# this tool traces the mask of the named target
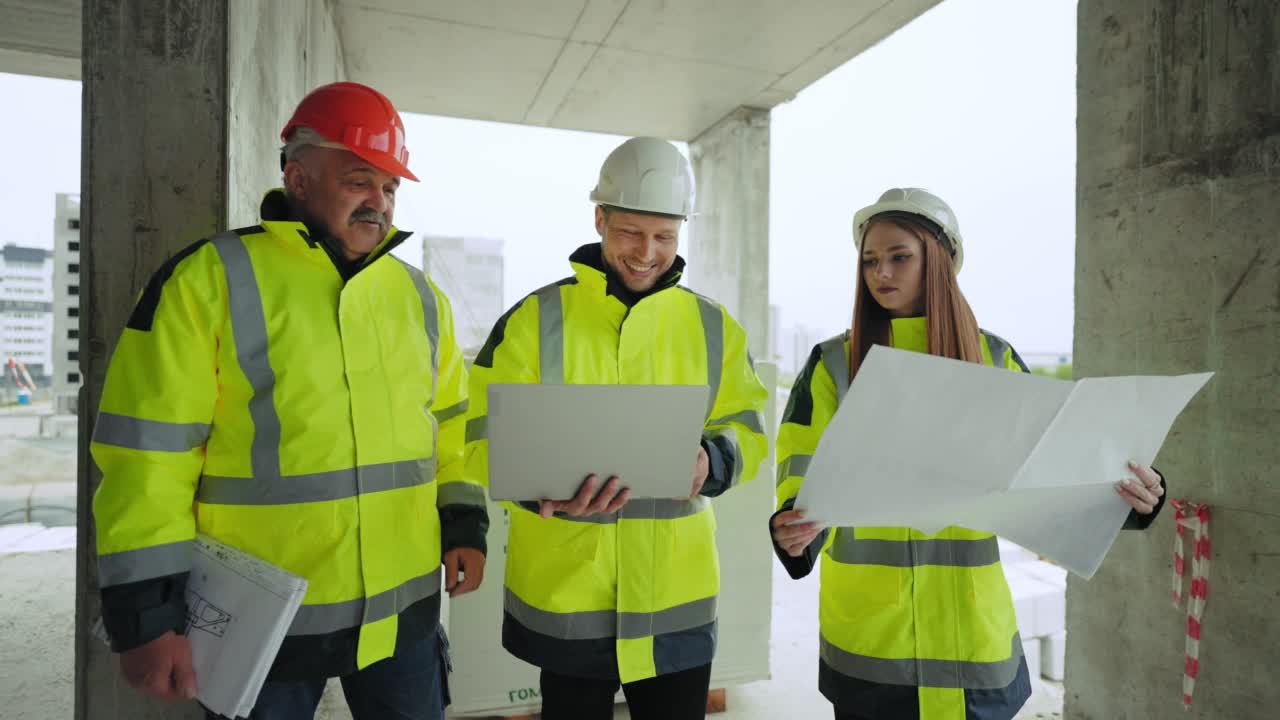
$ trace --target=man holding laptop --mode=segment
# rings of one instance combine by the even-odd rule
[[[686,262],[676,254],[681,225],[692,210],[694,191],[689,163],[672,144],[653,138],[633,138],[608,156],[591,197],[600,242],[582,246],[569,258],[575,274],[529,295],[500,318],[472,368],[467,432],[467,477],[476,481],[489,480],[491,450],[496,467],[519,468],[520,457],[512,459],[516,432],[490,436],[489,387],[513,384],[623,386],[556,390],[556,408],[581,406],[583,415],[597,415],[577,442],[554,448],[527,447],[531,467],[558,456],[572,471],[560,496],[512,504],[505,584],[504,648],[541,669],[542,718],[612,718],[613,699],[621,684],[634,718],[703,718],[714,650],[719,572],[711,498],[753,477],[767,452],[762,413],[767,394],[753,370],[743,329],[720,305],[677,285]],[[634,451],[650,454],[653,466],[687,467],[679,499],[657,497],[663,477],[627,477],[615,469],[635,466]],[[686,460],[668,450],[690,411],[695,421]],[[544,436],[583,418],[562,417],[549,407],[541,421]],[[495,387],[495,395],[513,404],[502,413],[519,413],[517,388]],[[620,448],[605,468],[598,447],[604,443]],[[495,412],[493,430],[511,419]],[[602,396],[611,404],[603,414],[597,404]]]

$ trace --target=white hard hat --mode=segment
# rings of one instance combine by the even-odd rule
[[[955,214],[943,200],[929,192],[918,188],[894,188],[885,192],[876,203],[860,210],[854,215],[853,231],[859,254],[861,254],[867,226],[871,220],[880,215],[909,215],[925,221],[925,225],[940,235],[939,239],[952,248],[954,271],[958,274],[963,263],[963,241]]]
[[[688,161],[673,144],[659,138],[639,137],[628,140],[611,152],[601,167],[598,183],[589,195],[592,203],[641,212],[687,217],[692,213],[695,192],[692,172]]]

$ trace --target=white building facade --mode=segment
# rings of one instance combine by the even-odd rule
[[[52,371],[52,356],[51,341],[53,333],[52,290],[52,265],[50,253],[47,249],[14,245],[6,245],[0,249],[0,363],[7,366],[10,360],[22,365],[37,385],[47,385]]]
[[[427,236],[424,240],[424,270],[452,302],[456,334],[465,355],[472,358],[484,344],[493,326],[505,310],[503,241],[499,239],[475,237]]]
[[[79,363],[80,257],[80,197],[75,194],[57,194],[53,234],[54,238],[52,300],[53,331],[52,342],[52,394],[55,413],[74,414],[81,380]]]

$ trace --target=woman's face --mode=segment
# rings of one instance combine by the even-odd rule
[[[923,315],[925,310],[924,277],[924,243],[914,234],[889,221],[873,222],[865,235],[861,259],[862,277],[875,301],[893,317],[909,317]]]

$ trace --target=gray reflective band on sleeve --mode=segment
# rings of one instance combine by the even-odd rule
[[[484,489],[476,485],[463,482],[449,482],[440,485],[437,490],[437,506],[442,507],[449,505],[460,505],[484,507],[487,503]]]
[[[803,479],[807,472],[810,463],[812,459],[812,455],[802,454],[790,455],[785,461],[779,465],[777,473],[777,485],[781,485],[789,477],[798,477]]]
[[[433,412],[434,417],[438,423],[442,424],[454,418],[464,414],[468,409],[470,403],[466,400],[463,401],[437,411]]]
[[[101,555],[97,557],[99,587],[107,587],[156,578],[189,571],[191,567],[193,550],[192,541],[176,542]]]
[[[468,419],[466,427],[466,443],[487,439],[487,415]]]
[[[101,411],[96,419],[93,441],[102,444],[144,451],[167,452],[183,452],[202,447],[208,439],[211,426],[205,423],[173,423],[143,419]]]
[[[712,427],[724,425],[731,423],[738,423],[750,430],[757,433],[764,433],[762,413],[752,410],[745,410],[734,414],[714,419],[708,422],[707,425]]]

